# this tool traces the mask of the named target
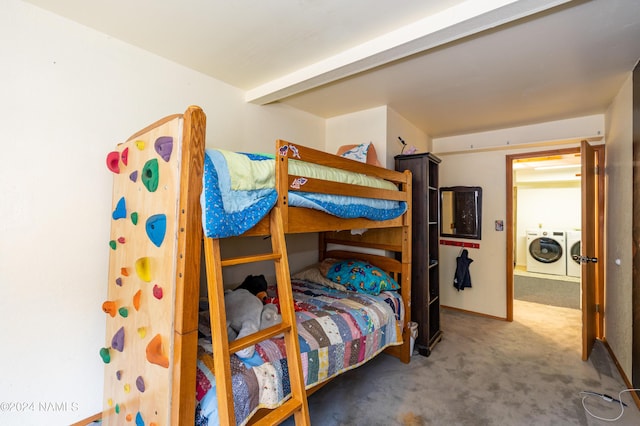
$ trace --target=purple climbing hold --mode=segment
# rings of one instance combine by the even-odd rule
[[[164,136],[158,138],[155,142],[154,147],[156,151],[165,162],[169,161],[172,153],[173,145],[173,138],[169,136]]]
[[[112,214],[113,219],[116,220],[123,218],[126,218],[126,202],[124,197],[121,197],[117,204],[115,209]]]
[[[116,373],[116,377],[118,381],[120,381],[122,377],[122,370],[117,370]]]
[[[112,339],[111,346],[114,349],[120,352],[122,352],[124,348],[124,342],[125,334],[124,327],[121,327],[115,334]]]
[[[138,376],[136,380],[136,385],[137,389],[141,392],[144,392],[145,390],[145,386],[144,379],[141,377],[143,376]]]
[[[134,171],[129,175],[129,177],[132,182],[136,182],[138,177],[138,170]]]
[[[122,279],[123,278],[119,277],[115,280],[115,282],[118,286],[122,286],[123,282],[122,283]]]

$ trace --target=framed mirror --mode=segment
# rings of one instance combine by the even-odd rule
[[[440,188],[440,235],[443,236],[473,239],[481,239],[482,203],[482,187],[454,186],[456,187],[444,187]]]

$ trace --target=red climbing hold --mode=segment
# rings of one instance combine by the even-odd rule
[[[153,294],[156,299],[161,300],[163,297],[163,291],[162,287],[161,287],[156,284],[153,288]]]
[[[116,151],[115,151],[108,153],[106,161],[108,169],[114,173],[119,174],[120,172],[119,163],[120,157],[120,153]]]
[[[128,155],[129,149],[128,147],[124,149],[121,155],[121,159],[122,163],[126,166],[128,163]]]

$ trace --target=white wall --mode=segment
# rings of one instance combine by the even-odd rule
[[[332,153],[336,153],[341,145],[359,144],[370,142],[374,145],[380,162],[383,163],[386,153],[386,133],[387,123],[386,116],[387,106],[383,106],[330,118],[326,120],[326,151]]]
[[[0,402],[34,402],[34,410],[2,409],[0,424],[41,425],[64,425],[87,417],[102,410],[103,365],[98,352],[105,344],[105,319],[100,307],[106,296],[112,177],[105,164],[106,154],[133,133],[165,115],[183,112],[189,104],[201,105],[207,115],[207,145],[231,149],[273,152],[274,138],[290,138],[318,148],[324,147],[325,133],[324,120],[280,105],[261,107],[244,103],[242,91],[18,0],[4,0],[0,17],[0,49],[3,58],[0,67],[0,113],[3,122],[2,163],[0,170],[0,234],[0,311],[1,371]],[[56,413],[39,409],[40,402],[59,404]]]
[[[518,186],[517,195],[517,214],[516,243],[516,251],[515,255],[516,265],[526,266],[527,257],[526,230],[541,228],[562,231],[576,230],[581,228],[581,193],[580,182],[576,181],[572,184],[561,184],[541,183]]]
[[[632,128],[632,79],[631,74],[606,112],[606,136],[605,175],[606,211],[605,220],[606,226],[605,249],[606,255],[605,274],[606,284],[605,337],[625,373],[628,378],[632,378],[632,331],[633,327],[632,304],[632,248],[633,176],[632,163],[633,151]],[[620,259],[620,265],[615,264],[615,259]]]
[[[402,153],[403,147],[398,137],[402,137],[407,146],[403,149],[406,151],[412,147],[416,147],[416,152],[429,152],[431,149],[431,138],[390,107],[387,110],[387,133],[386,137],[387,143],[386,162],[387,168],[394,168],[395,161],[393,157]]]
[[[440,166],[440,186],[481,186],[483,190],[483,206],[482,237],[479,249],[469,249],[469,257],[474,260],[470,267],[473,288],[457,291],[453,286],[453,278],[455,271],[455,258],[460,254],[460,247],[440,245],[440,292],[442,305],[502,318],[506,318],[506,232],[495,230],[495,220],[502,220],[506,225],[506,155],[524,152],[532,152],[548,149],[551,144],[555,149],[576,145],[558,144],[554,135],[559,135],[561,140],[595,137],[604,134],[604,115],[597,115],[515,128],[437,139],[433,140],[433,152],[443,160]]]

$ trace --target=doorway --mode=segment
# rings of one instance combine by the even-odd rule
[[[603,240],[602,235],[604,215],[604,173],[598,173],[598,167],[604,164],[604,146],[593,147],[584,140],[580,147],[506,155],[507,209],[507,272],[507,321],[513,321],[514,298],[514,269],[516,265],[517,247],[520,242],[520,255],[525,249],[527,244],[523,241],[526,237],[521,234],[518,242],[517,187],[514,182],[514,164],[543,159],[547,159],[583,153],[581,162],[581,226],[585,225],[581,234],[583,240],[593,252],[588,254],[593,259],[603,253]],[[595,338],[602,338],[602,313],[604,309],[603,267],[604,259],[598,263],[581,264],[581,307],[583,330],[583,360],[587,359]],[[541,204],[546,204],[546,210],[554,207],[543,200]],[[543,226],[534,226],[533,231],[538,232]],[[551,250],[547,245],[547,252]],[[561,272],[556,270],[557,275]],[[585,272],[587,277],[585,282]]]

